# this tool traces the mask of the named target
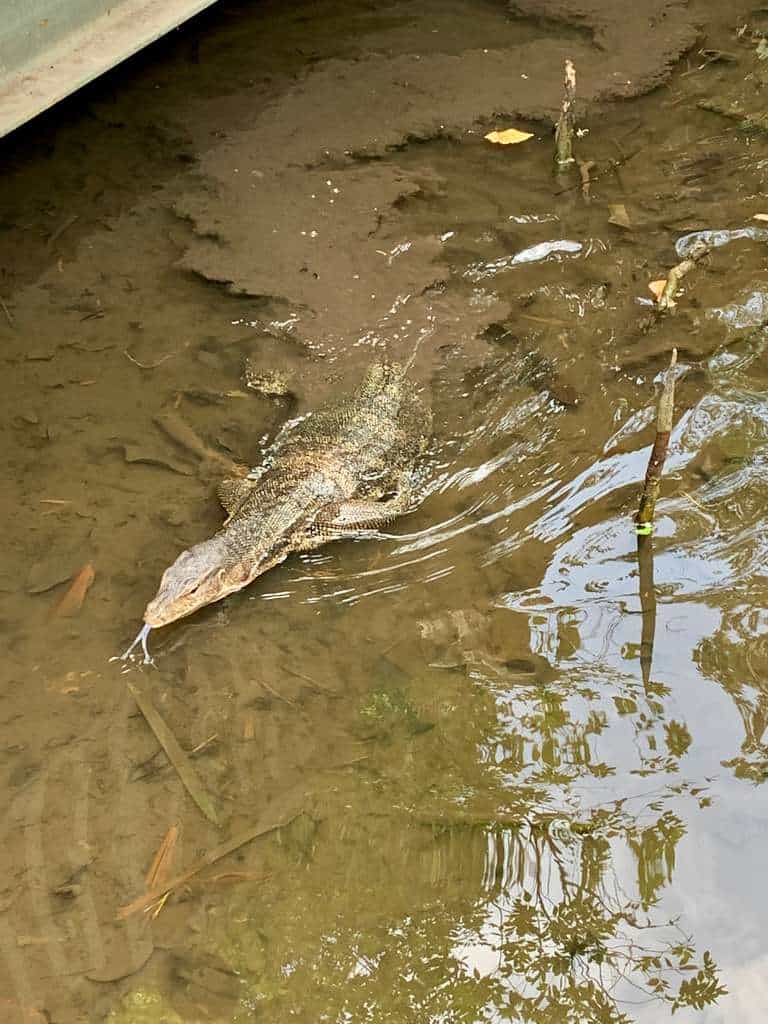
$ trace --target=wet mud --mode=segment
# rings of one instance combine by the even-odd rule
[[[756,120],[761,18],[711,4],[452,0],[451,4],[223,4],[0,145],[0,315],[5,556],[0,567],[2,868],[0,887],[0,1011],[4,1020],[134,1024],[163,1021],[560,1021],[763,1020],[766,917],[761,904],[766,779],[765,348],[765,138]],[[283,423],[355,384],[373,358],[415,354],[412,375],[435,411],[435,435],[419,470],[422,504],[378,541],[340,542],[280,565],[246,591],[154,635],[155,668],[109,661],[129,643],[166,564],[222,523],[214,487],[229,460],[255,465]],[[656,383],[675,345],[683,372],[653,545],[652,584],[631,525],[653,437]],[[141,683],[219,809],[220,829],[200,814],[137,708],[127,684]],[[578,68],[577,157],[593,167],[554,175],[552,134],[567,56]],[[234,835],[264,832],[183,881],[147,912],[120,913],[145,894],[157,848],[176,826],[165,875],[180,876]],[[656,317],[648,284],[665,277],[703,231],[713,250],[686,278],[673,315]],[[519,146],[490,146],[483,134],[510,126],[533,133]],[[249,389],[244,365],[254,379],[282,385]]]

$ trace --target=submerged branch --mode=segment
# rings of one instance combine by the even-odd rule
[[[219,818],[212,798],[207,792],[185,753],[163,718],[138,684],[128,683],[128,688],[141,712],[193,800],[206,818],[214,824],[219,826]]]

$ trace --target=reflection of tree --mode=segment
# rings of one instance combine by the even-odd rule
[[[718,683],[733,701],[742,721],[744,732],[741,754],[723,763],[733,769],[736,776],[761,784],[768,776],[768,742],[765,737],[768,720],[768,650],[765,650],[766,626],[764,614],[757,611],[753,605],[740,605],[724,614],[720,627],[715,634],[702,640],[697,648],[695,658],[703,673]]]
[[[647,911],[673,868],[675,845],[685,829],[668,808],[646,821],[619,803],[595,809],[577,821],[555,815],[538,821],[490,822],[467,812],[400,822],[397,862],[387,864],[372,841],[381,828],[382,855],[393,823],[367,820],[350,844],[351,856],[317,894],[322,906],[280,899],[280,925],[264,939],[265,919],[261,910],[247,907],[250,899],[235,900],[226,918],[238,940],[236,968],[248,985],[247,1003],[272,1007],[275,1022],[306,1014],[323,1021],[448,1021],[454,1024],[500,1019],[547,1024],[630,1021],[627,1011],[638,1000],[656,999],[672,1008],[709,1005],[722,993],[714,964],[707,955],[698,961],[692,944],[673,922],[652,919]],[[260,935],[258,967],[265,948],[276,958],[266,976],[283,978],[277,992],[253,973],[242,931],[244,915]],[[638,872],[634,895],[626,891],[613,864],[617,843],[636,852]],[[412,904],[414,874],[422,879],[419,902]],[[317,885],[330,865],[320,852]]]
[[[370,766],[363,808],[353,780],[312,812],[320,823],[309,866],[304,859],[266,910],[251,893],[232,892],[214,946],[243,979],[247,994],[242,1006],[259,1006],[262,1020],[367,1021],[472,1024],[483,1019],[542,1023],[629,1022],[633,1002],[655,1000],[669,1008],[706,1006],[722,993],[715,966],[659,908],[661,893],[673,876],[677,844],[686,831],[678,810],[687,786],[656,788],[647,798],[615,801],[585,809],[570,790],[574,781],[606,777],[617,769],[602,762],[595,748],[607,724],[607,711],[586,682],[520,679],[502,688],[503,669],[496,664],[494,682],[468,699],[465,674],[442,675],[446,714],[432,708],[435,728],[410,736],[404,757],[396,729],[380,747],[377,763]],[[656,710],[657,735],[668,740],[662,771],[685,749],[684,736]],[[640,690],[624,706],[624,714],[649,718]],[[407,706],[424,708],[416,683],[411,687]],[[350,819],[346,810],[355,801],[359,811]]]
[[[640,661],[643,682],[646,687],[650,683],[655,637],[657,610],[654,575],[653,533],[638,533],[637,539],[639,575],[638,577],[642,627],[641,628]]]
[[[673,878],[679,841],[686,831],[682,806],[698,806],[699,790],[643,780],[675,771],[691,740],[685,725],[668,718],[665,685],[578,663],[561,672],[543,657],[509,660],[503,638],[495,640],[486,618],[462,615],[441,631],[430,625],[428,659],[452,668],[431,668],[411,677],[392,664],[370,666],[368,687],[344,704],[348,734],[366,743],[365,758],[344,771],[311,777],[304,815],[267,844],[242,852],[255,862],[236,866],[269,872],[268,883],[205,891],[205,927],[196,933],[178,926],[183,903],[165,909],[155,924],[159,945],[174,954],[176,984],[168,993],[181,1019],[198,1019],[201,1007],[214,1007],[209,967],[238,984],[216,998],[229,1003],[220,1020],[277,1022],[291,1020],[388,1024],[466,1024],[504,1020],[538,1024],[623,1023],[632,1019],[633,1003],[653,1001],[667,1009],[710,1005],[721,993],[715,965],[663,910],[663,894]],[[629,741],[611,756],[609,729],[618,727]]]

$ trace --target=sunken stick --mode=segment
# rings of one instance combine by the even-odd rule
[[[190,761],[168,726],[140,685],[128,682],[128,689],[136,702],[141,712],[193,800],[204,815],[209,821],[218,826],[220,822],[212,797],[208,794]]]

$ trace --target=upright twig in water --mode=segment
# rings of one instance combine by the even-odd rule
[[[573,147],[574,121],[574,109],[576,86],[576,79],[575,68],[571,60],[567,59],[565,63],[564,91],[560,114],[555,131],[555,145],[556,149],[555,158],[556,165],[559,170],[574,162]]]
[[[653,529],[656,503],[658,498],[663,470],[667,454],[674,414],[675,368],[677,360],[677,348],[672,351],[669,368],[666,372],[658,404],[657,423],[657,430],[647,469],[643,491],[638,512],[635,518],[637,534],[650,534]]]

